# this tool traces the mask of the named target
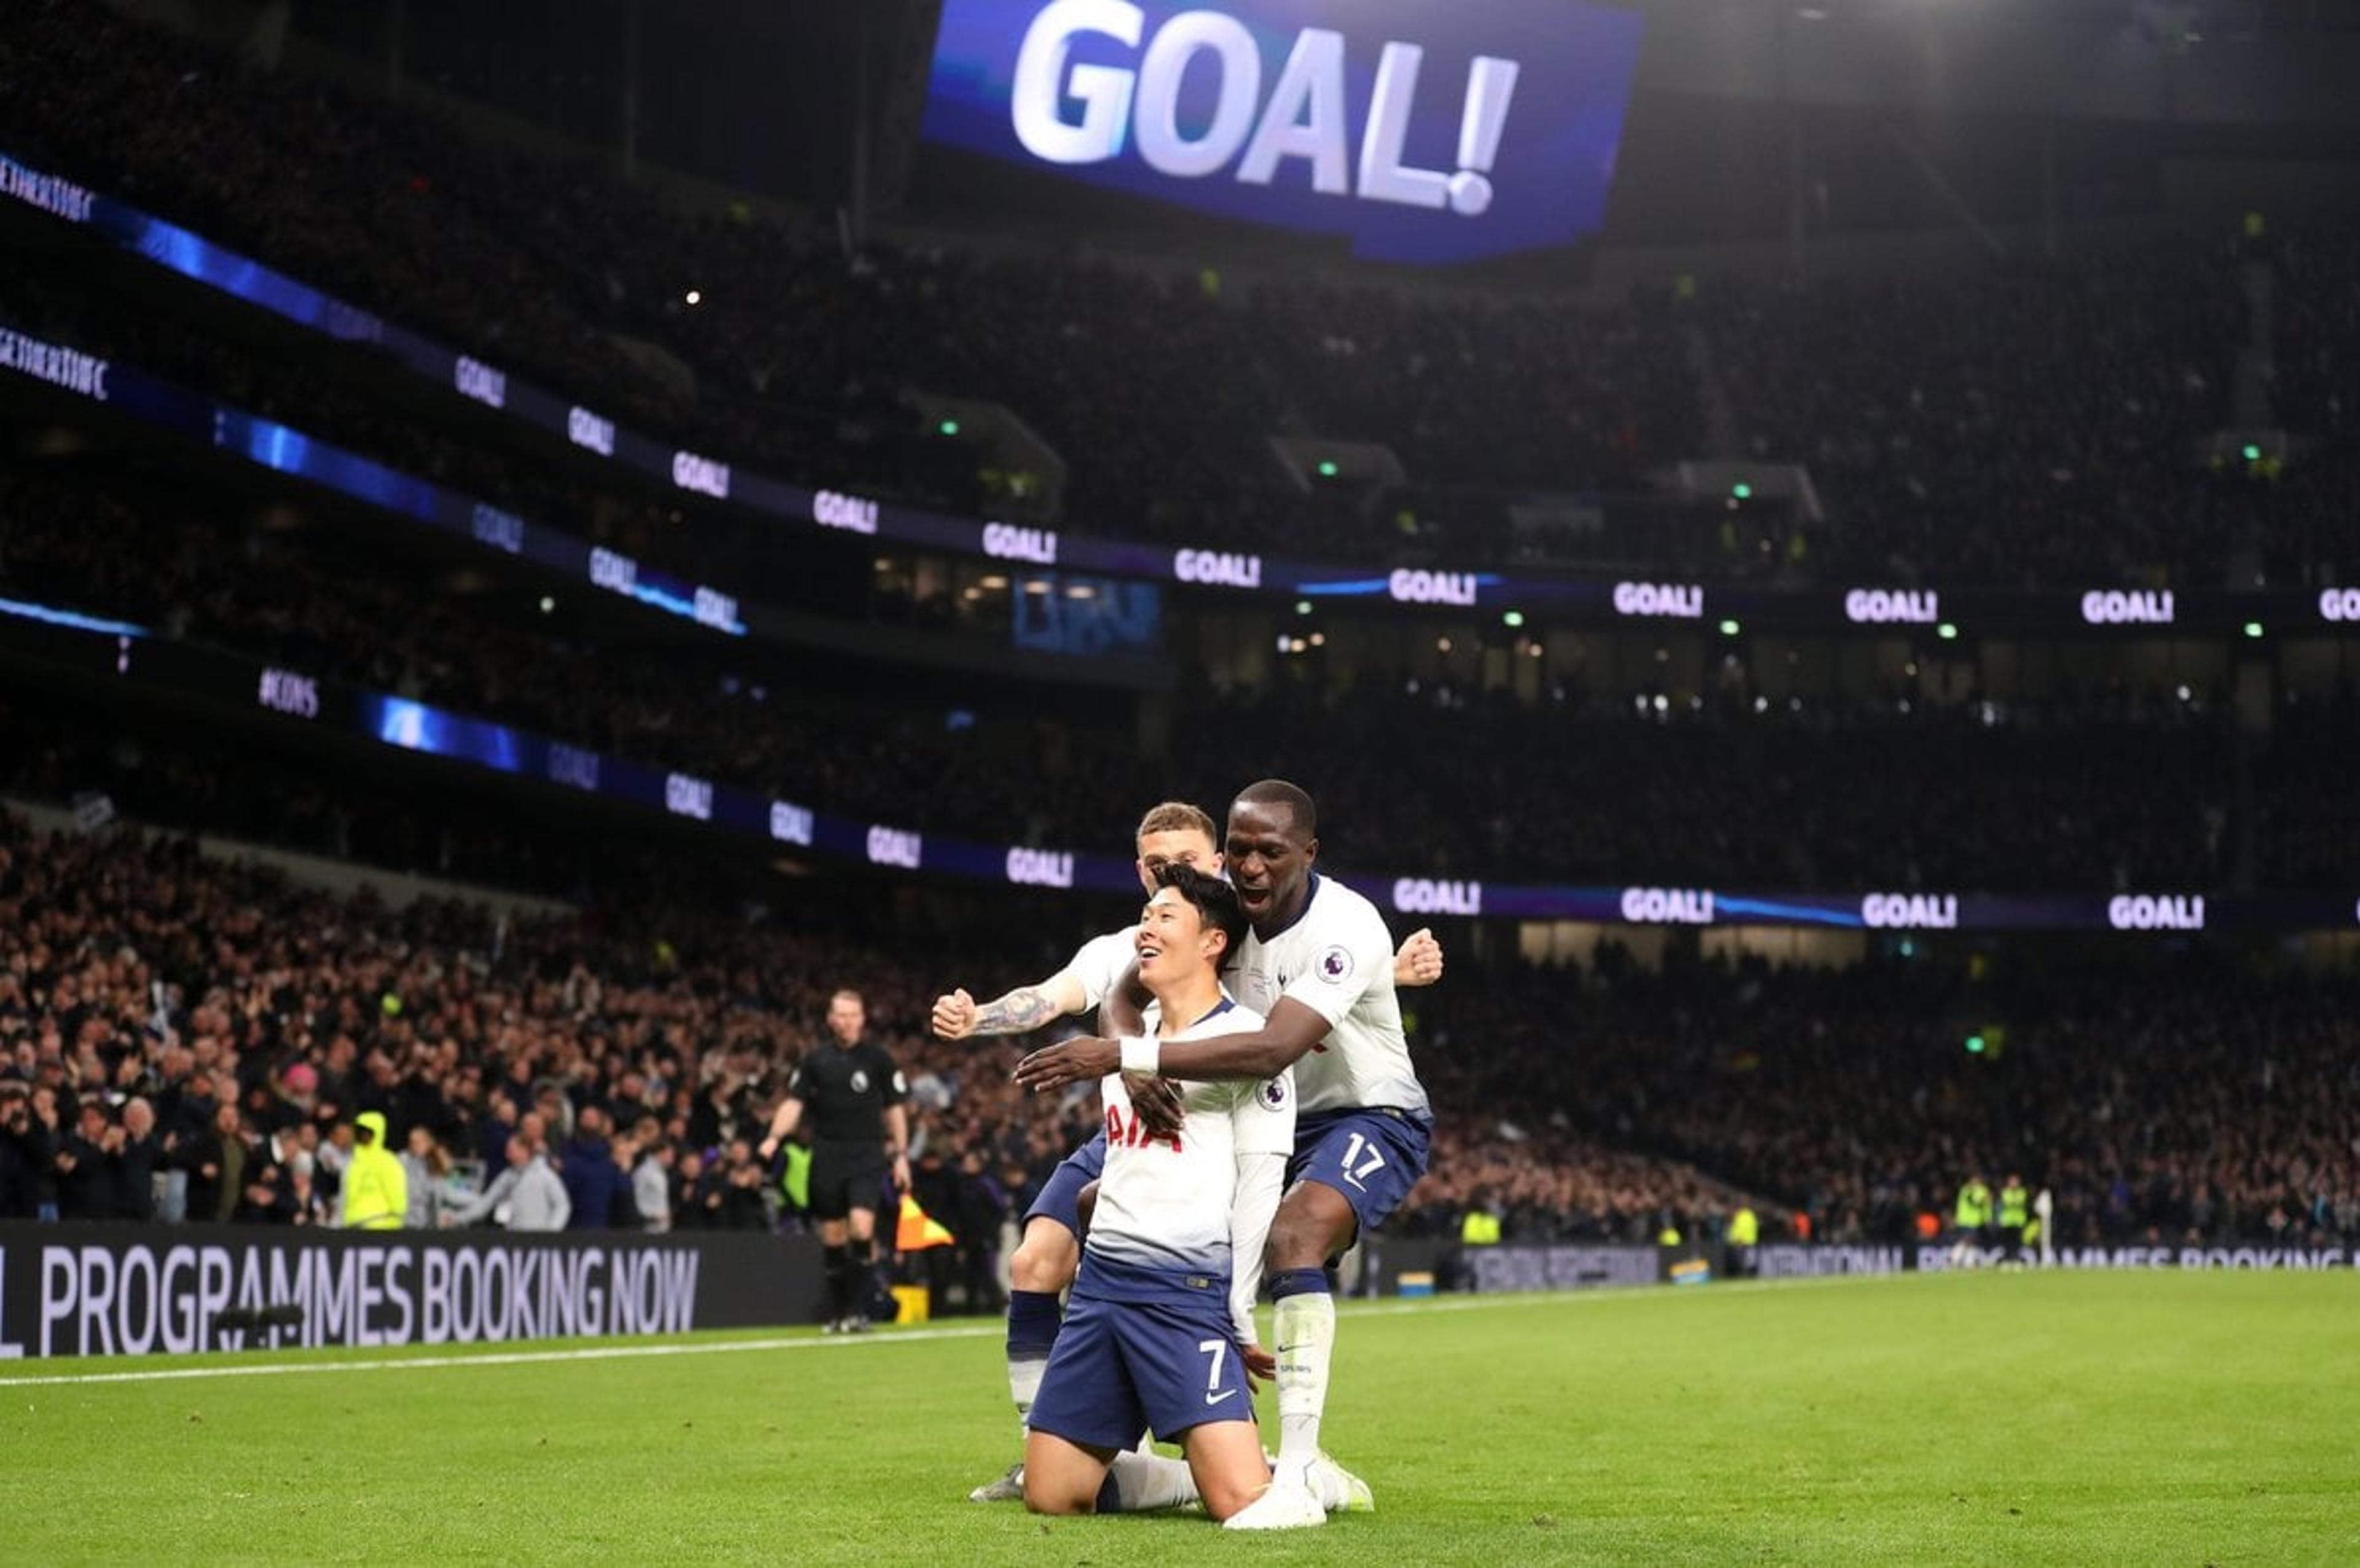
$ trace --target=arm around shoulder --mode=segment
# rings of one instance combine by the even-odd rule
[[[1156,1071],[1165,1076],[1197,1081],[1272,1078],[1285,1071],[1324,1040],[1332,1027],[1328,1019],[1305,1003],[1283,996],[1258,1029],[1194,1040],[1160,1041]]]

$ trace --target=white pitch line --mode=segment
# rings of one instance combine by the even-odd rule
[[[346,1361],[275,1363],[0,1378],[0,1390],[22,1387],[97,1384],[464,1367],[523,1365],[781,1350],[843,1348],[858,1342],[849,1339],[783,1338],[777,1339],[655,1344]],[[871,1344],[997,1336],[1005,1332],[998,1326],[981,1325],[969,1328],[923,1329],[893,1333]]]
[[[546,1364],[791,1350],[808,1350],[1000,1337],[1005,1330],[995,1323],[969,1326],[902,1330],[860,1338],[804,1337],[628,1345],[475,1354],[256,1364],[0,1377],[0,1388],[158,1382],[235,1377]],[[1874,1276],[1829,1276],[1806,1279],[1722,1282],[1710,1288],[1625,1287],[1580,1291],[1541,1292],[1346,1304],[1347,1317],[1375,1317],[1625,1301],[1644,1292],[1699,1299],[1859,1281]]]

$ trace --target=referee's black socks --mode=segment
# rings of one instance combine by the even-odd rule
[[[852,1248],[846,1245],[824,1246],[825,1280],[825,1320],[832,1323],[850,1314],[858,1267],[852,1261]]]

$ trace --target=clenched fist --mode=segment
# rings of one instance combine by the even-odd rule
[[[1395,977],[1397,985],[1424,986],[1437,983],[1445,966],[1442,948],[1428,928],[1419,928],[1404,940],[1396,954]]]
[[[973,1034],[978,1008],[971,995],[962,988],[938,997],[934,1005],[931,1017],[931,1028],[937,1037],[950,1040],[964,1039]]]

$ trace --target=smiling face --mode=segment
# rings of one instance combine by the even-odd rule
[[[1317,857],[1317,842],[1298,824],[1295,812],[1284,803],[1240,800],[1230,809],[1226,851],[1230,880],[1255,931],[1265,935],[1293,918],[1307,895],[1307,877]]]
[[[1199,911],[1175,887],[1160,887],[1142,909],[1142,921],[1134,938],[1142,982],[1157,991],[1206,967],[1216,965],[1227,941],[1218,929],[1207,930]]]

